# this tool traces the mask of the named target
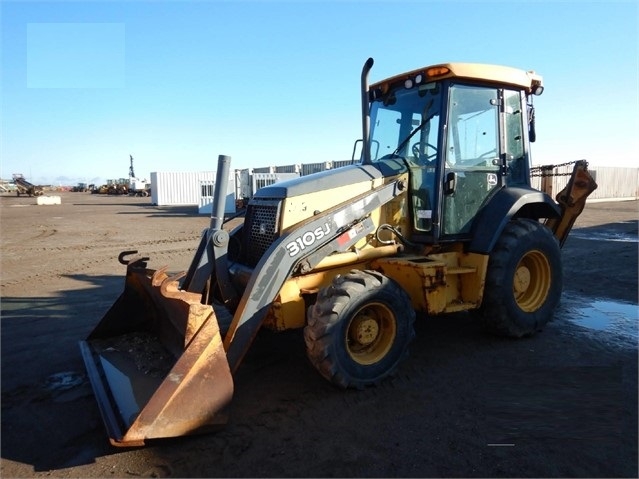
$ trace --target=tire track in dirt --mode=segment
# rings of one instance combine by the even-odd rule
[[[155,257],[185,253],[195,251],[199,237],[194,235],[185,237],[138,241],[133,244],[93,244],[32,247],[26,246],[19,251],[3,250],[3,259],[8,267],[9,260],[20,267],[21,259],[37,256],[48,257],[52,261],[42,261],[46,266],[39,267],[36,272],[21,268],[12,268],[13,273],[11,277],[3,275],[0,286],[17,285],[26,282],[44,280],[86,271],[99,265],[109,263],[120,266],[117,260],[119,254],[123,251],[131,251],[136,250],[150,257],[155,264]],[[89,252],[94,259],[85,262],[79,257],[85,252]],[[148,251],[143,250],[150,246]]]
[[[120,274],[124,277],[126,270],[125,266],[118,263],[117,258],[123,248],[112,247],[108,248],[104,247],[105,254],[99,258],[87,261],[74,262],[67,267],[52,269],[50,270],[42,269],[35,273],[28,274],[10,279],[2,278],[0,285],[1,288],[16,287],[22,285],[28,286],[36,282],[42,283],[47,281],[60,279],[62,277],[80,274],[104,274],[104,268],[99,267],[103,265],[114,265],[108,269],[115,274]],[[169,260],[177,256],[188,255],[192,255],[193,248],[190,242],[187,247],[186,243],[183,248],[173,248],[165,250],[157,250],[147,255],[152,263],[151,268],[156,269],[165,266],[165,262],[157,260],[163,258]],[[177,243],[186,241],[176,240],[163,243],[165,244],[175,245]],[[60,259],[59,263],[65,264],[64,259]],[[168,264],[169,268],[174,265]],[[146,252],[141,251],[141,253],[146,254]]]
[[[39,239],[48,238],[56,234],[57,233],[57,229],[45,229],[38,234],[34,237],[31,239]]]
[[[20,248],[20,254],[25,256],[31,253],[55,253],[69,251],[75,252],[79,250],[96,252],[102,250],[118,249],[123,250],[130,250],[147,246],[155,247],[161,245],[189,242],[192,249],[195,250],[197,246],[197,242],[200,238],[200,235],[187,237],[163,239],[156,239],[140,241],[136,241],[133,246],[129,243],[113,244],[104,244],[87,242],[81,245],[39,246],[22,245]]]

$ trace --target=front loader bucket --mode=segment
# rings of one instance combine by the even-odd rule
[[[121,262],[128,264],[124,291],[85,341],[79,343],[89,376],[111,443],[117,446],[139,446],[149,439],[182,436],[210,431],[227,422],[225,410],[233,395],[233,382],[215,313],[210,305],[201,304],[201,295],[179,290],[177,277],[168,277],[164,270],[146,269],[146,258],[137,257],[129,262],[122,261],[123,256],[135,252],[125,252],[120,255]]]

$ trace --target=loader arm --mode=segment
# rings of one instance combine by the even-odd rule
[[[395,180],[321,213],[307,220],[280,236],[265,253],[255,268],[240,300],[232,321],[224,340],[224,345],[231,372],[235,372],[262,323],[268,310],[285,282],[292,274],[308,272],[314,268],[323,258],[336,251],[345,251],[375,229],[375,225],[369,217],[370,213],[379,208],[406,190],[406,184],[401,180]]]
[[[238,294],[233,287],[229,276],[227,259],[229,236],[228,232],[223,229],[226,197],[231,158],[221,154],[218,158],[218,168],[216,174],[215,189],[209,228],[205,229],[202,234],[201,240],[195,255],[181,285],[181,289],[191,292],[201,293],[205,303],[212,304],[214,292],[211,290],[215,287],[210,280],[215,279],[221,301],[226,306],[233,309],[239,299]]]
[[[545,223],[553,232],[562,247],[567,238],[577,218],[583,210],[588,197],[598,186],[587,168],[588,164],[584,159],[576,162],[569,180],[565,188],[557,194],[556,199],[559,204],[561,211],[561,215],[556,218],[549,218]]]

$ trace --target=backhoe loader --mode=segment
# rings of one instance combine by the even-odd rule
[[[278,330],[302,328],[309,362],[322,376],[340,388],[363,388],[377,384],[392,373],[407,355],[416,317],[468,311],[491,332],[512,337],[532,336],[550,320],[562,292],[561,246],[595,185],[584,160],[576,162],[570,183],[556,198],[530,187],[531,143],[535,138],[533,96],[543,93],[542,77],[533,72],[495,65],[448,63],[417,69],[369,85],[368,76],[374,60],[368,58],[361,75],[362,139],[355,143],[359,163],[274,184],[258,190],[248,204],[242,225],[225,230],[224,208],[231,158],[219,155],[212,217],[187,271],[170,276],[166,267],[150,269],[149,258],[127,250],[118,259],[127,266],[124,291],[80,347],[110,440],[115,446],[138,446],[151,439],[207,432],[225,423],[233,391],[233,378],[260,327]]]

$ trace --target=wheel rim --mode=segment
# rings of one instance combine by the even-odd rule
[[[362,365],[368,365],[376,363],[386,356],[391,349],[397,333],[397,327],[394,314],[387,306],[381,303],[369,303],[358,310],[353,316],[346,331],[346,349],[351,359]]]
[[[513,282],[513,290],[516,302],[521,309],[526,312],[533,312],[542,307],[548,296],[552,279],[551,269],[548,260],[544,254],[536,249],[525,254],[516,267]]]

